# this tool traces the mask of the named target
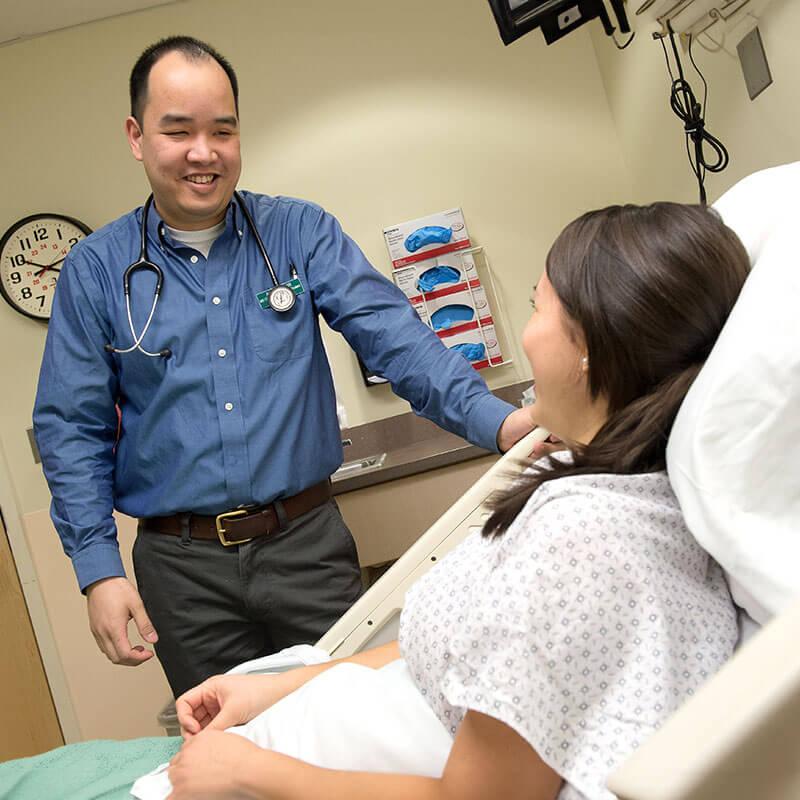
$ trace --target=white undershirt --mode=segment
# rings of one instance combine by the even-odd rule
[[[214,241],[221,235],[225,227],[225,222],[224,220],[216,225],[206,229],[188,231],[175,229],[169,226],[165,226],[171,237],[177,241],[190,247],[201,253],[207,258]]]

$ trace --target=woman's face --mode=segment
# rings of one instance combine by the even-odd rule
[[[522,344],[534,374],[536,400],[531,409],[533,420],[566,442],[587,443],[596,431],[597,410],[588,392],[588,362],[582,333],[569,319],[545,272],[534,289],[532,300],[533,313],[523,333]]]

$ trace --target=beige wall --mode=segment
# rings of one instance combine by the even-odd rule
[[[588,35],[582,31],[551,49],[532,36],[505,50],[484,0],[405,0],[400,4],[318,0],[302,3],[192,0],[171,6],[67,30],[0,49],[0,90],[4,111],[0,135],[5,191],[0,194],[0,229],[33,212],[52,211],[72,215],[96,228],[142,202],[148,190],[140,167],[128,154],[122,130],[128,73],[139,51],[160,36],[183,32],[209,40],[232,60],[240,77],[244,161],[242,187],[309,198],[333,211],[379,269],[389,274],[381,233],[385,225],[461,204],[474,239],[488,249],[508,309],[517,363],[488,375],[491,385],[505,385],[528,374],[515,341],[529,312],[527,299],[552,237],[578,211],[629,195],[630,186]],[[149,733],[165,685],[152,666],[135,670],[110,667],[95,650],[86,630],[84,600],[77,594],[69,565],[41,517],[50,497],[26,438],[45,333],[44,327],[13,312],[0,306],[0,371],[4,388],[0,417],[0,448],[7,458],[10,485],[4,495],[15,507],[8,534],[16,551],[23,550],[22,519],[29,527],[35,569],[24,587],[36,612],[50,678],[68,738]],[[386,387],[364,389],[351,353],[339,336],[326,336],[338,387],[353,425],[408,410]],[[132,697],[139,709],[126,720],[98,711],[113,705],[115,694]],[[88,675],[94,693],[90,699],[82,692]],[[84,643],[76,651],[67,641]]]
[[[800,73],[800,50],[796,36],[800,30],[800,4],[795,0],[772,0],[762,14],[759,27],[774,82],[752,102],[749,98],[738,58],[724,50],[711,54],[695,43],[692,52],[709,85],[708,109],[705,117],[707,129],[724,143],[730,155],[730,165],[723,173],[707,175],[706,186],[710,203],[742,177],[760,169],[800,159],[800,107],[797,78]],[[595,29],[592,38],[619,138],[620,150],[631,176],[633,201],[648,202],[661,198],[697,203],[697,184],[688,164],[682,124],[669,108],[669,80],[661,46],[643,30],[626,51],[618,52],[611,41]],[[682,55],[686,77],[702,103],[702,82],[692,68],[687,56]]]
[[[587,34],[577,34],[551,49],[533,36],[505,50],[484,0],[404,0],[401,15],[382,4],[348,0],[292,4],[238,0],[224,4],[197,0],[63,31],[0,49],[0,94],[7,110],[0,132],[6,191],[0,194],[0,224],[3,228],[26,214],[50,210],[73,215],[95,228],[142,202],[148,190],[140,167],[129,154],[123,135],[128,71],[141,49],[160,36],[183,31],[209,40],[231,58],[240,75],[244,162],[242,187],[309,198],[333,210],[379,269],[389,274],[381,232],[385,225],[461,204],[474,239],[488,249],[505,298],[515,342],[527,316],[527,292],[539,273],[545,249],[561,226],[579,211],[627,194],[629,186]],[[0,368],[5,379],[0,438],[14,468],[13,480],[25,513],[48,503],[47,488],[31,458],[26,436],[45,328],[4,308],[0,308]],[[405,411],[408,407],[385,387],[365,390],[348,347],[337,335],[327,337],[337,383],[353,425]],[[487,375],[494,386],[514,382],[528,373],[519,363]]]
[[[100,738],[127,738],[164,734],[157,722],[157,714],[171,697],[169,686],[158,663],[153,659],[136,668],[113,666],[97,648],[87,623],[85,598],[75,589],[71,563],[62,555],[56,533],[46,508],[24,515],[23,524],[63,675],[68,703],[72,710],[72,728],[64,731],[66,742]],[[126,569],[133,574],[130,555],[136,527],[136,520],[118,515],[119,537]],[[54,692],[54,698],[59,714],[66,702]],[[142,643],[131,625],[131,633],[137,645]]]
[[[97,649],[86,622],[86,600],[72,588],[73,579],[70,562],[61,556],[59,543],[47,511],[43,509],[25,515],[23,522],[34,568],[38,577],[60,664],[63,668],[67,693],[74,711],[74,727],[65,731],[66,740],[101,738],[121,738],[164,734],[157,722],[157,714],[170,697],[169,685],[155,659],[137,668],[113,667]],[[362,565],[373,565],[396,559],[456,500],[492,465],[496,456],[487,457],[337,496],[337,501],[353,532]],[[132,573],[130,553],[135,536],[136,520],[118,514],[119,535],[126,568]],[[381,531],[380,539],[373,536],[376,529]]]
[[[334,211],[380,270],[389,272],[380,230],[387,224],[461,204],[475,240],[489,250],[516,337],[526,318],[528,289],[538,275],[547,246],[563,224],[583,210],[617,200],[696,199],[695,188],[686,160],[680,124],[667,108],[668,85],[660,46],[642,36],[620,54],[606,37],[581,31],[547,49],[537,33],[503,49],[484,0],[405,0],[400,6],[344,0],[292,4],[235,0],[222,6],[209,0],[192,0],[169,7],[76,28],[0,49],[0,93],[4,110],[0,139],[6,190],[0,194],[0,229],[30,212],[53,211],[74,215],[95,228],[143,201],[147,188],[139,167],[127,153],[122,131],[128,70],[139,51],[158,36],[183,31],[209,40],[232,59],[241,77],[244,160],[243,187],[310,198]],[[51,680],[67,738],[149,734],[166,685],[153,664],[138,671],[111,667],[94,651],[70,570],[42,514],[50,498],[26,439],[45,329],[4,307],[0,307],[0,368],[4,395],[0,410],[0,456],[6,455],[0,497]],[[776,83],[753,103],[748,99],[738,63],[726,54],[695,54],[712,87],[708,128],[730,148],[732,163],[727,172],[707,180],[712,199],[748,171],[800,157],[800,121],[795,86],[800,60],[793,33],[800,29],[800,5],[790,0],[772,0],[760,27]],[[348,348],[336,335],[327,337],[339,389],[353,425],[407,410],[385,387],[367,391],[361,384]],[[517,364],[489,376],[492,385],[508,384],[527,373],[516,348]],[[139,709],[128,717],[103,713],[117,695],[132,698]],[[22,518],[33,537],[31,556],[23,551]]]

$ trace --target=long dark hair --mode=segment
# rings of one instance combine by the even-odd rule
[[[588,357],[588,388],[593,400],[603,396],[608,404],[609,418],[589,444],[574,449],[571,461],[551,457],[524,475],[491,503],[493,511],[485,526],[483,535],[497,535],[505,532],[536,489],[546,481],[572,475],[604,473],[627,474],[651,472],[665,469],[667,439],[681,402],[711,350],[739,294],[749,270],[749,260],[742,243],[713,210],[701,206],[661,202],[646,206],[614,206],[584,214],[566,227],[550,249],[545,270],[571,326],[576,326],[584,336]]]

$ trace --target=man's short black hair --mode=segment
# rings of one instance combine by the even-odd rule
[[[224,70],[230,82],[234,96],[236,112],[238,117],[238,81],[234,70],[229,61],[208,44],[192,37],[184,36],[172,36],[160,40],[147,48],[139,57],[132,70],[129,83],[131,107],[131,114],[141,127],[143,123],[143,112],[147,97],[148,78],[152,67],[164,56],[171,52],[180,52],[187,60],[194,61],[211,58]]]

